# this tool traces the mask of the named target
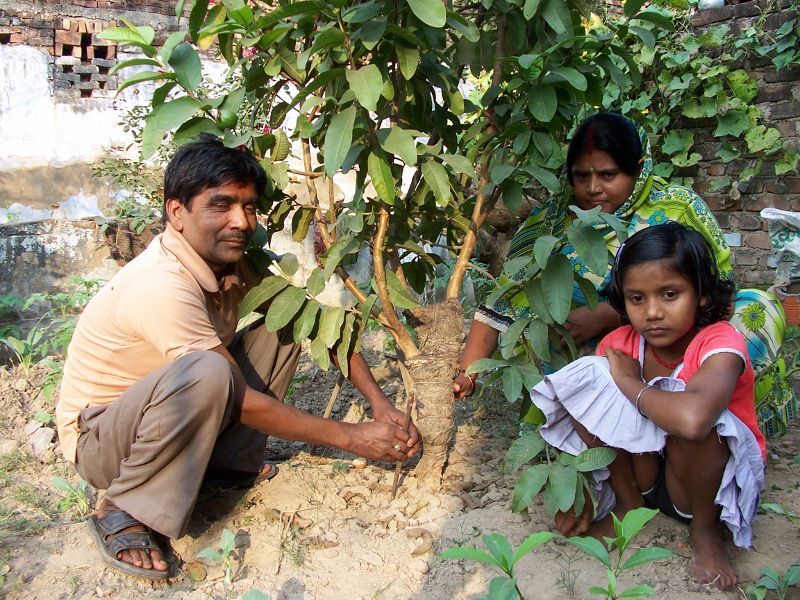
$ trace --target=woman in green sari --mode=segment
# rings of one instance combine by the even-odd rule
[[[508,259],[532,253],[535,241],[544,234],[563,239],[574,216],[568,207],[573,203],[585,211],[600,206],[602,212],[612,213],[626,225],[628,237],[639,230],[671,221],[676,221],[701,232],[714,249],[720,273],[732,275],[729,249],[714,215],[698,194],[688,188],[672,184],[653,174],[653,162],[647,133],[632,121],[616,113],[598,113],[588,118],[578,127],[569,147],[560,192],[532,212],[511,242]],[[737,295],[735,313],[731,321],[746,337],[752,363],[757,375],[775,360],[786,327],[782,309],[774,297],[760,290],[742,290]],[[474,392],[475,375],[465,376],[464,369],[477,359],[491,356],[497,347],[498,337],[514,321],[509,303],[499,302],[492,308],[481,306],[476,313],[462,356],[462,368],[454,379],[454,394],[458,400]],[[619,316],[606,302],[600,302],[594,311],[587,309],[582,293],[576,284],[573,296],[573,306],[565,325],[578,346],[588,344],[590,348],[604,335],[620,325]],[[570,243],[559,250],[568,258],[573,269],[592,282],[600,294],[609,279],[611,264],[603,277],[591,272]],[[600,225],[610,255],[615,256],[621,242],[614,230]],[[521,421],[535,424],[536,415],[526,411],[530,404],[526,397]],[[525,314],[526,307],[516,308],[516,314]]]

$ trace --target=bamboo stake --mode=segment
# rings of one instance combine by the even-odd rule
[[[405,410],[404,426],[403,427],[404,431],[408,432],[411,419],[411,412],[416,402],[416,392],[413,386],[413,381],[405,366],[398,355],[398,361],[404,386],[407,392],[407,400]],[[402,467],[404,461],[398,459],[395,466],[395,471],[392,489],[392,501],[396,498],[398,490],[399,479]]]

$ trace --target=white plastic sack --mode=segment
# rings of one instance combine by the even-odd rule
[[[785,287],[791,283],[800,281],[800,213],[792,211],[786,211],[773,208],[763,208],[759,215],[767,221],[772,245],[776,252],[778,262],[775,285],[779,287]]]

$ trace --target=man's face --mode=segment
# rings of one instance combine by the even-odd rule
[[[254,183],[243,184],[232,182],[207,189],[192,197],[186,206],[175,199],[168,199],[166,209],[170,224],[181,233],[190,245],[215,273],[219,274],[225,267],[241,259],[256,229],[256,210],[258,197]]]

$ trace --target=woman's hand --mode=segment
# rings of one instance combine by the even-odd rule
[[[464,374],[461,370],[453,379],[453,384],[454,400],[461,400],[471,395],[475,389],[476,383],[473,378]]]
[[[618,313],[607,302],[600,302],[594,311],[589,310],[586,306],[571,310],[564,326],[571,335],[577,346],[580,346],[595,338],[605,334],[618,327],[621,323]]]
[[[499,331],[482,322],[473,319],[461,358],[462,369],[468,368],[472,363],[481,358],[486,358],[491,356],[497,347]],[[465,375],[460,369],[453,379],[453,391],[455,400],[462,400],[472,393],[475,383],[474,379]]]

